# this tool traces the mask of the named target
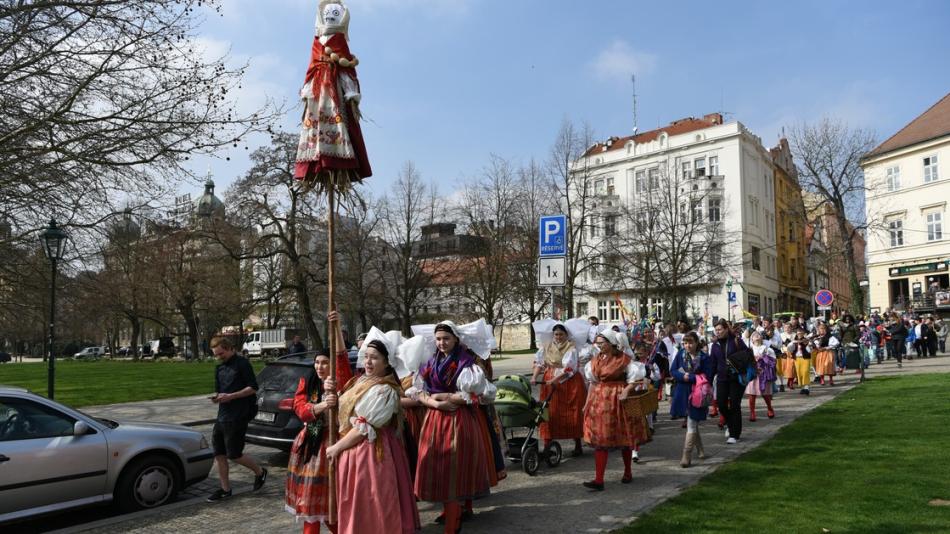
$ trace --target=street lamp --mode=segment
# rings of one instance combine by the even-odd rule
[[[55,354],[54,348],[55,330],[55,297],[57,266],[63,257],[67,235],[56,223],[55,219],[51,219],[48,227],[41,236],[51,265],[50,303],[49,326],[48,359],[48,398],[52,400],[54,396]]]

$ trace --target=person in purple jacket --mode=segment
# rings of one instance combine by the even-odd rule
[[[740,384],[738,375],[730,371],[727,362],[727,358],[734,353],[747,349],[746,345],[733,332],[728,322],[724,318],[715,323],[715,338],[709,346],[709,353],[711,360],[712,370],[716,377],[716,397],[720,413],[725,416],[727,428],[726,432],[727,444],[734,444],[740,438],[742,427],[741,403],[744,387]]]

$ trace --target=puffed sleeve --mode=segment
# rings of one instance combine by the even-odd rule
[[[833,336],[829,338],[828,347],[829,348],[834,348],[840,345],[840,341],[835,337]]]
[[[369,389],[357,403],[355,407],[355,416],[350,418],[350,422],[355,430],[366,436],[368,441],[376,441],[376,430],[389,422],[398,409],[399,403],[399,397],[395,390],[387,385],[379,384]]]
[[[457,382],[457,387],[459,391],[463,393],[468,404],[473,404],[480,401],[482,397],[485,393],[488,382],[483,370],[477,365],[473,365],[462,370],[459,375]]]
[[[294,408],[294,412],[303,423],[311,422],[315,420],[315,416],[311,410],[309,400],[307,394],[307,378],[301,377],[299,381],[297,389],[295,393],[293,406]]]
[[[584,367],[584,376],[588,382],[598,382],[597,378],[594,375],[591,362],[589,360]]]
[[[425,391],[425,384],[423,379],[418,371],[414,376],[412,386],[406,389],[404,393],[406,397],[417,401],[420,394]]]
[[[494,383],[486,381],[485,389],[483,393],[480,398],[481,404],[490,404],[494,403],[497,393],[497,389]]]
[[[579,353],[578,358],[578,362],[579,366],[583,366],[590,362],[594,354],[595,348],[591,345],[586,345]]]
[[[544,355],[544,349],[542,348],[536,352],[534,360],[534,365],[537,367],[542,368],[545,366]]]
[[[644,365],[638,361],[632,360],[626,369],[627,383],[634,383],[646,377],[646,370]]]
[[[579,370],[579,358],[577,349],[575,348],[565,353],[562,359],[562,372],[571,378]]]

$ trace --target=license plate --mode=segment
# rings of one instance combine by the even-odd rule
[[[276,414],[268,412],[258,412],[254,419],[256,421],[269,423],[273,423],[276,418]]]

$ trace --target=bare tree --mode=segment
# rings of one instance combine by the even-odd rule
[[[644,305],[649,297],[661,297],[666,315],[677,317],[686,316],[686,303],[691,296],[721,286],[726,273],[741,267],[742,256],[729,253],[738,247],[739,233],[724,227],[728,208],[721,187],[714,187],[715,180],[682,175],[677,170],[677,163],[671,159],[649,171],[644,171],[635,175],[634,194],[630,202],[610,206],[603,202],[597,203],[596,214],[598,223],[593,234],[602,253],[593,257],[599,277],[637,293],[641,302],[641,315],[650,314]]]
[[[548,170],[561,213],[566,214],[568,226],[567,240],[566,277],[563,299],[565,308],[573,313],[574,293],[579,287],[580,276],[590,267],[584,259],[590,255],[584,250],[586,234],[591,223],[591,207],[592,189],[588,183],[592,173],[592,154],[586,153],[594,144],[594,133],[588,124],[580,128],[566,119],[562,124],[550,152],[547,164]]]
[[[228,204],[237,206],[241,224],[249,242],[240,250],[230,249],[232,256],[245,260],[264,261],[282,256],[289,271],[288,278],[282,289],[292,290],[304,325],[312,342],[316,345],[322,345],[322,337],[316,321],[312,299],[314,288],[325,282],[325,258],[315,246],[320,240],[315,238],[318,230],[313,227],[318,218],[319,201],[315,195],[306,193],[298,187],[293,177],[296,154],[297,137],[293,134],[281,133],[273,136],[271,147],[260,147],[251,154],[252,168],[227,191]]]
[[[388,245],[377,237],[380,224],[376,209],[370,204],[371,199],[366,198],[370,192],[363,190],[346,198],[341,204],[342,221],[338,228],[338,255],[340,263],[340,293],[341,311],[346,312],[359,320],[360,329],[365,333],[373,324],[382,327],[387,308],[387,297],[385,280],[380,259],[387,256],[389,252]]]
[[[852,296],[852,312],[862,313],[865,308],[864,296],[859,283],[858,265],[863,263],[862,258],[857,258],[854,243],[855,238],[881,222],[877,215],[864,216],[864,195],[869,189],[860,166],[861,159],[876,145],[873,132],[851,128],[839,120],[825,118],[814,124],[803,123],[792,128],[790,137],[793,153],[798,165],[799,180],[803,189],[818,196],[818,204],[808,207],[813,210],[830,213],[836,227],[833,233],[839,238],[837,243],[825,243],[832,255],[843,259]]]
[[[388,281],[392,284],[390,295],[396,315],[399,319],[402,331],[406,334],[410,334],[416,307],[430,283],[430,276],[426,271],[426,260],[415,256],[413,246],[422,240],[422,227],[433,222],[435,209],[434,192],[428,191],[412,161],[406,161],[390,193],[383,199],[380,210],[381,234],[391,247],[389,255],[381,259]]]
[[[244,69],[228,67],[227,58],[207,58],[195,35],[206,6],[219,9],[220,0],[110,0],[20,1],[6,0],[0,8],[0,205],[13,228],[13,238],[31,234],[54,214],[77,227],[91,225],[110,212],[112,198],[134,191],[155,199],[167,190],[167,183],[187,174],[188,155],[212,153],[236,142],[248,133],[264,128],[274,114],[264,110],[244,114],[235,109],[232,96],[240,84]]]

